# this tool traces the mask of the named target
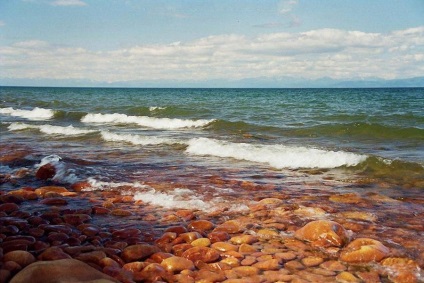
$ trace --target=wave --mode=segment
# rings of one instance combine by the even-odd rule
[[[115,114],[102,114],[98,113],[96,114],[87,114],[80,120],[84,123],[97,123],[120,124],[136,124],[145,127],[153,128],[158,129],[176,129],[198,127],[203,127],[209,124],[215,120],[207,120],[203,119],[197,120],[181,119],[161,118],[157,118],[145,116],[130,116],[123,114],[113,113]]]
[[[12,123],[7,127],[11,131],[17,131],[27,129],[37,129],[43,133],[50,135],[57,135],[74,136],[83,135],[96,132],[98,131],[93,130],[88,130],[84,129],[76,128],[71,125],[66,127],[49,125],[33,125],[22,123],[21,123],[15,122],[17,123]]]
[[[35,107],[34,109],[30,110],[19,109],[15,109],[11,107],[7,107],[9,108],[0,108],[0,114],[10,115],[11,116],[24,118],[30,120],[48,120],[53,118],[55,113],[54,110]]]
[[[130,134],[118,134],[105,131],[101,131],[101,135],[103,139],[107,141],[120,142],[125,142],[130,143],[136,145],[150,145],[167,144],[171,144],[178,143],[178,141],[172,139],[156,137],[154,136],[145,136]]]
[[[206,138],[196,138],[189,140],[186,152],[193,155],[206,156],[208,155],[226,158],[231,158],[267,164],[277,169],[288,168],[292,169],[303,168],[334,168],[344,166],[354,166],[366,160],[368,156],[358,154],[340,151],[330,151],[312,148],[280,145],[249,144],[245,143],[235,143]]]
[[[149,106],[149,111],[152,112],[163,110],[167,109],[165,108],[167,107],[152,106],[150,108]]]

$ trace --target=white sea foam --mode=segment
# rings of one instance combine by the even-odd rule
[[[22,123],[11,123],[8,127],[8,129],[12,131],[16,131],[30,128],[33,129],[37,129],[46,134],[51,135],[63,135],[67,136],[84,135],[90,133],[96,132],[97,131],[76,128],[71,125],[66,127],[50,125],[33,125]]]
[[[31,110],[15,109],[11,107],[7,107],[9,108],[0,108],[0,114],[10,115],[11,116],[24,118],[30,120],[48,120],[54,117],[54,111],[50,109],[39,108],[37,107]]]
[[[51,155],[44,157],[39,164],[34,167],[39,168],[42,166],[46,164],[52,164],[55,168],[57,173],[53,176],[52,180],[64,183],[74,183],[78,181],[79,180],[77,176],[75,174],[73,169],[68,169],[65,163],[63,162],[61,157],[57,155]]]
[[[134,195],[134,200],[140,200],[149,204],[159,206],[170,209],[174,208],[178,208],[195,209],[208,211],[212,209],[212,205],[202,200],[200,196],[198,196],[191,191],[187,189],[175,189],[174,191],[170,191],[166,193],[157,191],[153,189],[146,192],[139,192]]]
[[[206,120],[202,119],[198,120],[182,119],[158,118],[145,116],[130,116],[123,114],[116,113],[112,114],[102,114],[98,113],[96,114],[88,114],[82,117],[81,121],[85,123],[98,123],[121,124],[136,124],[145,127],[160,129],[175,129],[197,127],[204,127],[215,120]]]
[[[152,112],[160,110],[165,110],[166,108],[167,107],[152,106],[150,108],[149,106],[149,111]]]
[[[107,141],[120,142],[125,142],[130,143],[136,145],[149,145],[168,144],[172,144],[178,142],[178,141],[172,139],[166,138],[162,138],[154,136],[146,136],[130,134],[118,134],[105,131],[101,131],[101,135],[103,139]]]
[[[288,168],[294,169],[299,168],[334,168],[342,166],[354,166],[364,161],[368,156],[358,154],[340,151],[330,151],[312,148],[280,145],[268,145],[240,143],[235,143],[205,138],[194,138],[189,141],[186,152],[194,155],[207,156],[207,155],[263,163],[267,164],[277,169]]]
[[[142,184],[138,182],[131,183],[127,182],[108,182],[97,180],[91,177],[87,180],[90,185],[90,188],[86,188],[82,190],[85,191],[93,191],[100,190],[102,191],[121,188],[125,188],[129,187],[141,189],[146,189],[146,188],[150,189],[151,187],[147,185]],[[126,194],[123,190],[122,194]]]

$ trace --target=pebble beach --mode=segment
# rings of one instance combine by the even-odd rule
[[[378,193],[330,193],[323,184],[302,184],[303,190],[279,192],[272,187],[212,176],[207,179],[216,186],[237,188],[237,199],[250,204],[242,211],[219,210],[206,212],[199,209],[166,209],[136,200],[130,195],[122,195],[119,188],[102,191],[91,191],[89,183],[82,181],[67,185],[52,181],[57,169],[49,163],[35,169],[21,169],[11,174],[1,174],[1,186],[11,188],[0,192],[0,282],[253,282],[423,282],[424,250],[423,199],[394,199]],[[1,151],[1,163],[11,165],[24,163],[23,158],[31,152],[17,146],[6,146]],[[159,190],[171,185],[166,183],[149,184]],[[412,206],[414,213],[406,213]]]

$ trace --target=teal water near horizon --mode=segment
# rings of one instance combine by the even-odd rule
[[[171,89],[77,88],[0,87],[1,145],[17,144],[34,149],[36,154],[29,157],[39,161],[45,158],[62,158],[67,160],[68,180],[94,178],[98,181],[134,182],[138,178],[157,178],[156,174],[140,173],[140,168],[147,172],[158,170],[165,174],[164,168],[178,167],[181,176],[186,172],[209,172],[206,170],[248,170],[252,174],[264,175],[268,172],[280,172],[285,176],[302,173],[312,177],[317,171],[329,174],[343,173],[339,180],[371,180],[376,183],[386,182],[395,188],[424,188],[424,88],[328,89]],[[171,181],[176,172],[168,172],[166,179]],[[2,171],[14,170],[9,166],[2,166]],[[80,169],[82,163],[91,165]]]

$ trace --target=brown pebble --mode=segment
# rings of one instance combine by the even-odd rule
[[[277,270],[281,268],[281,260],[279,259],[270,259],[268,260],[260,261],[252,265],[252,266],[262,270]]]
[[[360,283],[361,281],[359,278],[355,277],[352,273],[344,271],[340,273],[336,276],[336,278],[337,282],[344,283]]]
[[[160,251],[158,247],[146,244],[137,244],[139,245],[134,245],[126,247],[123,251],[121,256],[124,261],[128,262],[145,259],[155,253]]]
[[[59,193],[59,194],[65,192],[69,192],[65,187],[55,186],[45,186],[43,187],[38,188],[34,191],[38,196],[42,197],[46,196],[44,195],[50,192]]]
[[[211,243],[220,242],[226,241],[230,239],[230,235],[226,232],[222,231],[217,231],[219,232],[212,232],[208,234],[208,238],[210,239]]]
[[[377,261],[377,262],[381,260],[389,254],[389,249],[380,242],[376,240],[368,238],[358,238],[353,241],[346,246],[342,251],[339,258],[343,261],[351,263],[359,263],[364,262]]]
[[[305,266],[303,264],[296,260],[292,260],[285,263],[284,266],[285,268],[294,272],[294,271],[299,270],[305,269]]]
[[[347,231],[339,224],[337,222],[325,220],[317,220],[308,223],[303,227],[295,232],[295,237],[299,239],[315,243],[315,245],[326,247],[330,246],[334,246],[339,247],[344,245],[349,239]]]
[[[330,260],[330,261],[323,262],[320,266],[321,268],[332,271],[344,271],[347,269],[346,266],[339,262],[334,260]]]
[[[129,216],[133,215],[133,213],[127,210],[121,209],[115,209],[111,211],[111,214],[115,216],[123,216],[121,217]]]
[[[36,173],[36,178],[42,180],[46,180],[50,179],[54,177],[56,173],[56,168],[50,163],[48,163],[44,165],[40,167],[39,167]]]
[[[196,268],[195,267],[192,261],[182,257],[175,256],[164,259],[161,264],[167,271],[172,272],[179,272],[186,269],[190,270],[194,270]]]
[[[212,244],[211,247],[212,248],[216,250],[224,252],[227,251],[236,251],[238,250],[238,246],[225,242],[216,242]]]
[[[65,199],[60,197],[54,197],[50,198],[46,198],[40,201],[42,204],[49,205],[67,205],[68,203],[69,202]]]
[[[61,248],[57,247],[51,247],[49,248],[48,248],[38,256],[38,259],[44,261],[49,261],[63,259],[70,259],[71,257],[71,256],[64,252]]]
[[[191,222],[187,225],[188,230],[197,231],[205,232],[213,229],[215,226],[213,223],[207,220],[196,220]]]
[[[252,244],[256,242],[258,242],[258,237],[252,235],[248,235],[244,234],[246,235],[240,235],[232,237],[230,240],[233,244]]]
[[[301,261],[303,265],[305,265],[307,267],[311,267],[320,265],[324,260],[323,258],[314,256],[310,256],[310,257],[303,258]]]
[[[214,232],[225,232],[231,234],[242,232],[243,228],[238,221],[234,220],[229,220],[217,226],[213,231]]]
[[[193,247],[183,252],[181,256],[190,260],[193,262],[200,260],[206,263],[210,263],[215,261],[219,259],[220,255],[218,251],[214,249],[206,247]]]
[[[30,253],[26,251],[12,251],[5,254],[4,253],[3,260],[4,262],[8,261],[12,261],[17,263],[23,268],[32,263],[36,261],[35,257]]]
[[[5,204],[0,204],[0,211],[9,214],[12,212],[19,210],[19,206],[17,204],[13,203],[3,203]]]

